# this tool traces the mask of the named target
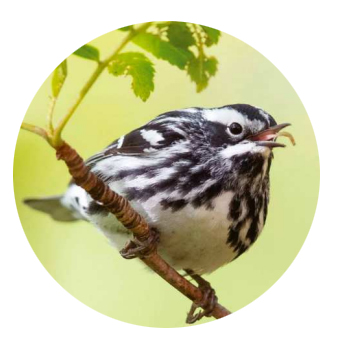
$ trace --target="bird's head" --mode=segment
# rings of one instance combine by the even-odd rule
[[[279,147],[284,147],[285,145],[276,141],[277,137],[282,136],[286,136],[294,143],[292,136],[286,132],[280,131],[291,124],[285,123],[277,124],[274,118],[262,109],[250,105],[242,104],[235,104],[218,108],[200,109],[199,110],[206,133],[209,147],[214,153],[218,170],[221,168],[229,174],[231,178],[236,177],[247,180],[259,176],[264,177],[268,172],[273,154],[272,149]]]
[[[260,108],[245,104],[235,104],[218,108],[204,109],[202,113],[204,120],[212,122],[217,126],[215,132],[219,134],[222,130],[226,133],[222,139],[228,146],[230,150],[239,149],[245,149],[258,152],[267,151],[261,148],[267,148],[271,150],[276,147],[284,147],[285,145],[275,141],[281,130],[290,125],[289,123],[277,124],[274,118],[269,114]],[[290,133],[286,135],[290,138]]]

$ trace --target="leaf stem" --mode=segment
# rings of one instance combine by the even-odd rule
[[[48,129],[51,134],[55,133],[54,132],[53,119],[53,115],[55,107],[57,101],[57,97],[53,96],[50,101],[48,110],[47,117]]]
[[[202,37],[198,27],[196,24],[193,24],[193,27],[196,35],[197,41],[197,49],[198,49],[200,65],[199,70],[199,78],[202,79],[203,71],[204,60],[205,56],[204,51]]]
[[[147,30],[151,24],[150,22],[143,24],[136,29],[132,29],[128,35],[124,39],[111,55],[103,61],[99,62],[96,69],[79,93],[76,99],[73,104],[69,109],[67,113],[59,122],[56,128],[55,128],[52,140],[52,144],[56,147],[63,143],[61,136],[62,131],[90,89],[99,77],[104,70],[109,64],[136,35]]]
[[[197,41],[197,46],[200,58],[203,57],[204,57],[204,51],[202,37],[200,32],[199,29],[196,24],[192,24],[196,35]]]

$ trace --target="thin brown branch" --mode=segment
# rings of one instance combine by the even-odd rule
[[[160,257],[156,251],[147,257],[140,259],[161,277],[176,289],[189,299],[197,304],[202,301],[203,293],[199,288],[195,286],[181,275],[175,270],[164,260]],[[212,316],[217,319],[230,315],[230,311],[218,303],[217,303],[214,308],[212,312]]]
[[[77,152],[65,142],[61,146],[57,147],[56,152],[57,158],[65,162],[76,184],[86,190],[94,200],[109,210],[128,230],[132,232],[135,238],[135,243],[144,245],[158,238],[157,233],[152,229],[149,226],[142,216],[137,213],[131,206],[127,200],[112,190],[86,166],[83,160]],[[192,284],[176,271],[159,256],[155,248],[149,253],[140,259],[166,281],[188,298],[197,304],[202,301],[203,293],[200,289]],[[217,319],[231,314],[228,310],[217,303],[211,315]]]

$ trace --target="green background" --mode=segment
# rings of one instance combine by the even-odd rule
[[[234,37],[222,33],[219,44],[209,49],[208,53],[216,56],[219,61],[219,69],[206,90],[199,94],[185,73],[163,61],[148,56],[156,65],[155,91],[145,104],[130,91],[130,77],[115,78],[105,71],[80,106],[64,133],[65,139],[85,157],[89,157],[120,136],[145,123],[160,113],[170,110],[194,106],[213,107],[236,103],[247,103],[261,107],[274,116],[278,123],[292,122],[291,130],[298,146],[292,147],[287,139],[282,139],[289,147],[276,150],[271,173],[271,199],[266,227],[256,244],[243,256],[207,277],[216,290],[220,302],[234,312],[253,301],[273,285],[289,266],[302,246],[312,223],[317,201],[319,186],[319,162],[316,142],[312,127],[304,107],[293,88],[276,67],[257,51]],[[68,223],[58,223],[43,214],[31,210],[20,202],[26,197],[54,195],[62,193],[69,179],[65,164],[56,161],[54,152],[43,140],[32,134],[20,131],[14,161],[14,187],[18,210],[24,231],[37,257],[56,281],[75,297],[92,308],[111,317],[134,324],[156,327],[176,327],[185,326],[185,316],[191,303],[156,275],[147,270],[139,261],[122,259],[116,250],[108,245],[105,238],[86,222]],[[63,115],[84,83],[95,68],[95,63],[70,55],[68,76],[56,108],[56,119]],[[44,126],[49,102],[50,76],[36,94],[25,116],[25,121]],[[123,32],[113,31],[89,43],[98,47],[103,57],[108,56],[124,36]],[[125,50],[142,51],[137,46],[129,44]],[[58,64],[67,55],[61,55]],[[203,323],[212,319],[202,319]]]

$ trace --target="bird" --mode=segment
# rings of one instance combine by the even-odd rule
[[[188,271],[195,276],[208,274],[238,258],[253,245],[262,231],[266,221],[270,196],[270,180],[269,175],[274,149],[285,145],[275,141],[279,132],[291,124],[287,123],[278,124],[272,116],[261,108],[246,104],[234,104],[210,108],[193,107],[166,112],[116,140],[100,152],[86,160],[86,165],[113,190],[127,199],[135,210],[145,218],[149,225],[159,231],[158,253],[175,269]],[[129,238],[128,231],[100,204],[95,201],[72,180],[64,194],[51,197],[31,198],[24,201],[28,206],[48,214],[57,221],[70,221],[85,220],[96,227],[115,248],[122,249]]]

